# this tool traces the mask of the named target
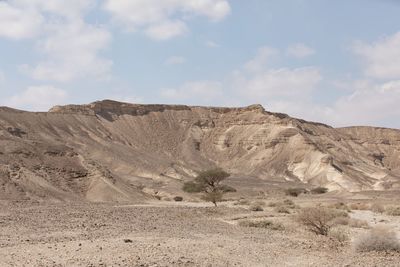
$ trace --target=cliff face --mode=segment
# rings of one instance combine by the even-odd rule
[[[251,177],[252,186],[257,187],[257,182],[268,180],[325,186],[331,189],[351,191],[398,188],[400,179],[400,131],[396,130],[362,127],[335,129],[326,125],[295,119],[283,114],[266,112],[259,104],[243,108],[192,107],[175,105],[137,105],[106,100],[85,105],[56,106],[47,113],[29,113],[6,108],[0,108],[0,195],[5,198],[18,198],[85,199],[92,201],[125,201],[143,199],[154,193],[164,197],[179,191],[182,181],[194,176],[196,171],[213,166],[219,166],[231,172],[245,186]]]

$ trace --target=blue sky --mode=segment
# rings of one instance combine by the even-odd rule
[[[112,99],[129,102],[146,103],[171,103],[194,105],[242,106],[259,103],[271,111],[288,113],[293,116],[327,123],[335,126],[370,125],[400,128],[400,122],[400,36],[400,1],[392,0],[157,0],[51,0],[2,0],[0,4],[0,105],[41,112],[56,104],[87,103],[102,99]]]

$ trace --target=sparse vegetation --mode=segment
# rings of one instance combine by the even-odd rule
[[[268,220],[254,221],[248,220],[244,220],[239,222],[239,225],[243,227],[265,228],[267,229],[274,230],[284,230],[284,226],[280,223],[274,222]]]
[[[328,208],[320,207],[309,207],[301,209],[297,217],[297,221],[306,227],[310,231],[318,235],[322,235],[327,236],[333,224],[332,222],[335,218],[343,216],[343,213]]]
[[[290,212],[288,208],[284,206],[279,206],[275,207],[274,211],[278,213],[290,214]]]
[[[353,218],[345,217],[340,216],[333,219],[331,224],[333,225],[337,225],[348,226],[354,228],[358,228],[369,229],[370,227],[367,221]]]
[[[367,233],[361,235],[356,239],[354,244],[357,251],[361,252],[380,251],[400,251],[400,242],[395,233],[392,229],[380,226],[382,227],[377,227],[372,229]]]
[[[328,192],[328,189],[324,187],[318,187],[316,188],[315,188],[310,191],[312,195],[313,194],[324,194]]]
[[[372,205],[371,203],[370,210],[376,213],[384,213],[385,211],[386,210],[384,205],[377,203],[373,203]]]
[[[231,192],[234,190],[232,187],[220,184],[220,183],[231,175],[218,167],[217,169],[213,169],[200,172],[196,178],[194,182],[188,182],[184,184],[182,189],[186,192],[191,193],[197,193],[204,192],[203,199],[206,201],[212,202],[217,207],[217,202],[221,201],[224,193]]]
[[[350,239],[348,231],[344,227],[340,226],[338,227],[334,227],[329,231],[328,236],[332,239],[338,242],[342,245],[348,241]]]
[[[262,211],[264,210],[262,206],[260,205],[255,204],[251,205],[249,209],[252,211]]]
[[[353,210],[369,210],[369,205],[366,203],[353,203],[351,204],[350,205],[350,209]]]
[[[237,201],[233,204],[236,205],[250,205],[250,201],[246,199],[241,199]]]
[[[303,193],[307,193],[308,191],[304,188],[289,188],[285,190],[285,194],[289,196],[296,197],[297,197],[301,194]]]
[[[390,206],[392,207],[388,207],[386,210],[386,214],[390,216],[400,216],[400,206]]]
[[[172,199],[174,199],[174,201],[179,202],[183,201],[183,197],[179,196],[176,196]]]
[[[335,203],[329,206],[331,208],[339,210],[343,210],[349,212],[351,211],[351,209],[346,203],[340,202],[336,202],[338,203]]]

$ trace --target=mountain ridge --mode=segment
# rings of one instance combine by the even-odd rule
[[[182,194],[180,188],[183,182],[192,179],[199,170],[218,165],[232,173],[235,178],[233,182],[244,191],[248,192],[260,186],[250,186],[250,180],[261,185],[267,180],[309,186],[325,186],[331,190],[350,191],[400,189],[400,130],[365,126],[334,128],[325,124],[293,118],[285,114],[268,112],[260,104],[241,108],[209,107],[178,105],[149,105],[125,103],[109,100],[104,100],[85,105],[55,106],[47,112],[32,113],[6,108],[0,108],[0,190],[6,198],[51,199],[67,200],[76,199],[92,201],[131,201],[150,197],[169,198],[177,194]]]

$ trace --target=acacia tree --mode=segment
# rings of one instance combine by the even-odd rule
[[[224,193],[235,191],[236,190],[231,187],[222,184],[220,183],[231,175],[220,168],[215,168],[217,169],[212,169],[200,172],[193,182],[188,182],[183,185],[183,190],[190,193],[204,192],[203,199],[210,202],[217,206],[217,202],[221,201]]]

